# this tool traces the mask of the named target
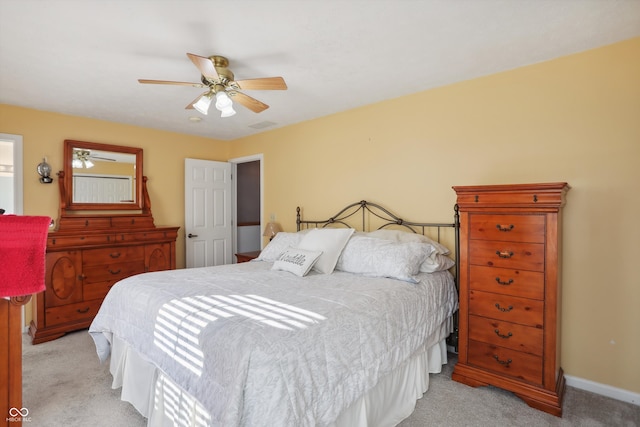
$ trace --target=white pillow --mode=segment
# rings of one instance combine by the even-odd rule
[[[414,276],[419,273],[420,266],[423,262],[435,249],[429,243],[410,242],[404,243],[369,237],[354,236],[349,240],[342,253],[336,266],[336,270],[376,277],[387,277],[414,283],[418,283]]]
[[[439,271],[447,270],[454,266],[455,262],[447,256],[435,252],[428,256],[420,266],[420,272],[424,272],[429,273]]]
[[[366,234],[371,237],[375,237],[398,242],[416,242],[429,243],[435,247],[437,253],[444,255],[448,255],[451,251],[446,247],[438,242],[433,240],[428,237],[421,234],[399,230],[385,229],[374,230]]]
[[[325,228],[321,229],[312,229],[302,237],[297,248],[314,251],[320,251],[323,253],[312,268],[321,273],[328,274],[332,273],[340,255],[347,242],[353,233],[355,229],[347,228],[343,229],[333,228]]]
[[[274,237],[261,252],[259,256],[256,258],[257,260],[273,262],[277,259],[279,255],[289,247],[296,247],[302,238],[303,234],[302,233],[282,232],[278,232]]]
[[[309,251],[297,248],[290,247],[281,253],[272,266],[272,270],[278,270],[291,272],[303,278],[308,273],[319,258],[323,252],[317,251]]]

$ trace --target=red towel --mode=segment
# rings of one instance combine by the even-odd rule
[[[0,297],[7,297],[27,295],[40,292],[45,289],[45,257],[48,228],[51,221],[50,217],[40,216],[30,216],[0,215]]]

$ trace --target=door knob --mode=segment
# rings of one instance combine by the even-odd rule
[[[198,237],[198,235],[196,235],[189,233],[188,236],[188,238],[191,238]]]

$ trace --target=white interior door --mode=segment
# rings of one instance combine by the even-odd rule
[[[233,262],[232,222],[232,201],[231,164],[226,162],[192,159],[185,159],[185,215],[186,267],[190,268],[229,264]]]

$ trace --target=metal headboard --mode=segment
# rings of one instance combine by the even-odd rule
[[[296,208],[296,219],[297,231],[310,228],[324,228],[332,226],[341,226],[349,228],[359,228],[353,226],[353,221],[358,219],[357,213],[361,215],[361,226],[360,231],[372,231],[367,228],[367,218],[369,214],[379,219],[380,223],[376,223],[377,229],[381,229],[394,226],[400,226],[414,233],[426,235],[428,230],[437,230],[436,240],[440,243],[441,229],[454,228],[455,279],[457,291],[460,269],[459,263],[460,255],[460,244],[459,231],[460,227],[458,206],[454,204],[454,221],[450,223],[428,222],[414,222],[405,220],[378,204],[363,200],[351,204],[339,211],[336,215],[324,220],[303,220],[301,216],[301,207]],[[454,316],[454,331],[448,339],[448,344],[454,347],[456,352],[458,347],[458,317],[456,312]]]

